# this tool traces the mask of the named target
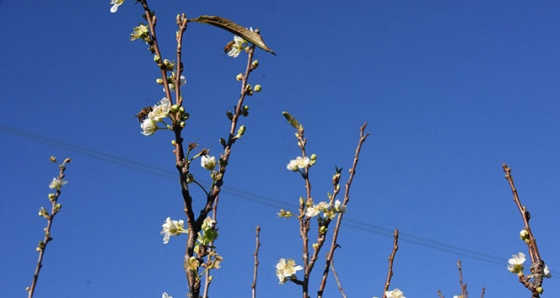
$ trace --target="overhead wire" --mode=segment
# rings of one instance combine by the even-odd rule
[[[0,124],[0,131],[37,142],[54,146],[85,155],[114,164],[131,169],[140,171],[161,177],[176,179],[176,172],[138,161],[90,149],[39,135],[26,131],[6,126]],[[466,257],[497,265],[504,266],[504,259],[499,257],[454,245],[423,237],[401,231],[399,238],[400,241],[414,244],[445,252],[454,253]],[[286,204],[278,200],[232,187],[224,187],[223,191],[241,199],[249,200],[267,206],[277,208],[287,208]],[[393,229],[352,219],[346,216],[343,225],[369,233],[380,235],[389,238],[393,238]]]

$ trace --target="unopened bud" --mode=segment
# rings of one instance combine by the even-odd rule
[[[242,81],[244,76],[242,73],[240,73],[236,76],[236,80],[238,81]]]
[[[529,236],[529,232],[526,230],[524,229],[520,231],[519,236],[520,234],[520,239],[523,240],[528,240]]]
[[[258,60],[254,60],[251,65],[252,69],[256,69],[259,65],[259,61]]]
[[[260,84],[256,84],[258,85],[255,85],[254,90],[256,92],[260,92],[262,90],[262,86]]]

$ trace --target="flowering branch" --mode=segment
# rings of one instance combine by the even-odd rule
[[[56,193],[50,193],[48,197],[51,204],[51,209],[50,213],[43,207],[40,208],[38,215],[45,218],[47,221],[47,225],[44,229],[45,235],[43,240],[39,242],[39,244],[36,249],[39,254],[36,268],[31,285],[25,289],[28,293],[28,298],[32,298],[36,287],[40,271],[42,267],[42,262],[48,243],[54,239],[51,236],[51,229],[55,215],[60,211],[62,205],[57,202],[61,194],[61,187],[67,183],[64,179],[65,176],[66,164],[71,162],[71,158],[66,158],[62,164],[58,164],[59,170],[59,175],[53,179],[49,186],[50,189],[55,189]],[[51,156],[49,161],[56,163],[57,161],[55,157]]]
[[[399,233],[398,229],[395,229],[394,234],[394,240],[392,252],[388,258],[389,261],[389,265],[387,277],[384,287],[383,293],[383,298],[386,298],[386,294],[389,290],[391,279],[394,273],[393,270],[393,265],[395,256],[398,249],[398,241]]]
[[[258,260],[258,254],[260,246],[259,233],[260,235],[260,226],[256,226],[256,245],[255,250],[253,255],[254,257],[254,269],[253,282],[251,286],[252,292],[252,298],[256,298],[256,292],[257,278],[259,261]]]
[[[532,274],[526,276],[523,272],[523,263],[525,260],[525,255],[522,253],[513,256],[509,261],[508,270],[518,275],[520,283],[522,283],[532,294],[532,298],[539,298],[543,290],[542,285],[543,281],[543,277],[550,277],[550,271],[541,258],[538,249],[536,240],[531,230],[529,222],[531,217],[529,212],[526,207],[521,204],[511,173],[511,169],[504,163],[502,167],[505,173],[505,177],[509,184],[513,195],[513,199],[519,210],[524,224],[524,228],[520,233],[520,238],[527,244],[532,264],[530,268]]]
[[[308,140],[304,137],[304,127],[291,115],[287,112],[282,113],[291,126],[297,130],[295,134],[298,146],[301,151],[301,155],[290,161],[287,166],[288,170],[299,173],[305,182],[306,194],[306,199],[300,198],[299,214],[298,218],[302,243],[302,251],[303,266],[295,266],[295,261],[291,259],[281,259],[276,266],[276,272],[281,284],[290,281],[302,287],[303,298],[309,298],[309,278],[326,239],[329,225],[336,216],[340,214],[336,225],[330,250],[326,257],[325,268],[323,272],[323,280],[318,292],[318,298],[322,296],[329,270],[333,259],[334,251],[338,247],[337,238],[341,222],[342,213],[346,212],[346,205],[349,200],[349,191],[356,169],[360,150],[363,143],[369,135],[364,133],[366,123],[360,128],[360,138],[346,187],[344,201],[335,200],[337,195],[340,191],[340,178],[342,169],[336,168],[336,172],[332,179],[333,187],[333,193],[328,195],[328,202],[323,201],[315,204],[311,195],[311,183],[309,177],[309,169],[316,163],[317,157],[314,153],[308,158],[305,146]],[[310,222],[313,217],[317,217],[318,225],[318,233],[316,242],[312,244],[313,252],[310,258],[308,233],[310,229]],[[294,216],[290,211],[280,210],[279,217],[288,218]],[[304,273],[303,279],[299,279],[294,275],[297,271],[303,269]]]

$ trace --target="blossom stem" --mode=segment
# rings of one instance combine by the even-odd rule
[[[28,298],[32,298],[38,281],[40,271],[42,268],[42,262],[48,243],[52,240],[51,233],[51,229],[55,215],[57,214],[60,207],[57,207],[58,203],[58,199],[61,194],[61,187],[57,187],[56,192],[52,198],[50,198],[51,204],[51,211],[47,218],[47,225],[44,230],[45,234],[44,238],[37,248],[38,252],[39,252],[38,259],[34,274],[31,285],[26,289],[28,292]],[[58,180],[63,181],[64,177],[65,177],[66,163],[70,162],[70,158],[66,158],[63,163],[59,165],[59,173]]]

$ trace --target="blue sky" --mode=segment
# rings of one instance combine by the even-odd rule
[[[315,199],[325,199],[335,166],[350,168],[360,126],[366,121],[371,135],[364,145],[335,261],[347,297],[381,296],[395,227],[402,232],[392,285],[403,290],[407,297],[436,297],[438,288],[449,298],[460,292],[455,261],[462,259],[464,278],[472,297],[478,297],[483,286],[487,297],[528,297],[528,293],[505,267],[511,254],[527,250],[517,235],[523,226],[500,165],[505,161],[511,167],[522,200],[533,214],[532,224],[543,258],[557,276],[559,271],[557,227],[560,167],[559,116],[560,41],[558,37],[560,4],[552,1],[352,1],[238,1],[150,1],[158,16],[159,40],[165,54],[173,56],[175,16],[179,11],[193,17],[204,14],[224,16],[245,26],[258,27],[277,57],[258,50],[259,67],[250,82],[264,86],[262,92],[248,99],[251,115],[243,120],[248,132],[234,148],[220,204],[218,249],[225,259],[211,290],[211,297],[246,297],[250,295],[255,225],[261,225],[259,297],[297,297],[301,293],[295,285],[279,285],[273,267],[282,256],[301,260],[297,224],[276,217],[279,208],[296,210],[298,198],[305,193],[302,180],[284,167],[299,154],[292,130],[280,113],[288,110],[306,126],[308,151],[319,155],[311,175]],[[0,24],[3,30],[0,72],[2,107],[0,125],[1,186],[0,223],[5,229],[0,248],[0,297],[21,297],[32,276],[37,256],[35,249],[45,223],[37,214],[39,207],[47,205],[48,184],[58,169],[47,160],[50,155],[73,158],[67,172],[68,183],[60,200],[64,207],[56,219],[35,297],[161,297],[162,291],[183,298],[187,284],[182,270],[183,238],[174,238],[165,246],[159,233],[165,217],[181,218],[183,214],[169,133],[159,132],[151,137],[142,136],[134,114],[144,106],[153,105],[164,95],[154,82],[159,73],[143,43],[127,41],[132,30],[141,20],[141,7],[129,0],[113,15],[108,1],[4,1],[0,2]],[[225,135],[229,126],[224,112],[234,104],[240,87],[234,79],[246,62],[223,55],[223,47],[233,35],[210,26],[190,24],[185,36],[186,109],[191,113],[185,138],[219,153],[218,138]],[[545,282],[545,297],[560,297],[557,277]],[[338,297],[333,279],[326,297]],[[207,172],[196,169],[199,178]]]

